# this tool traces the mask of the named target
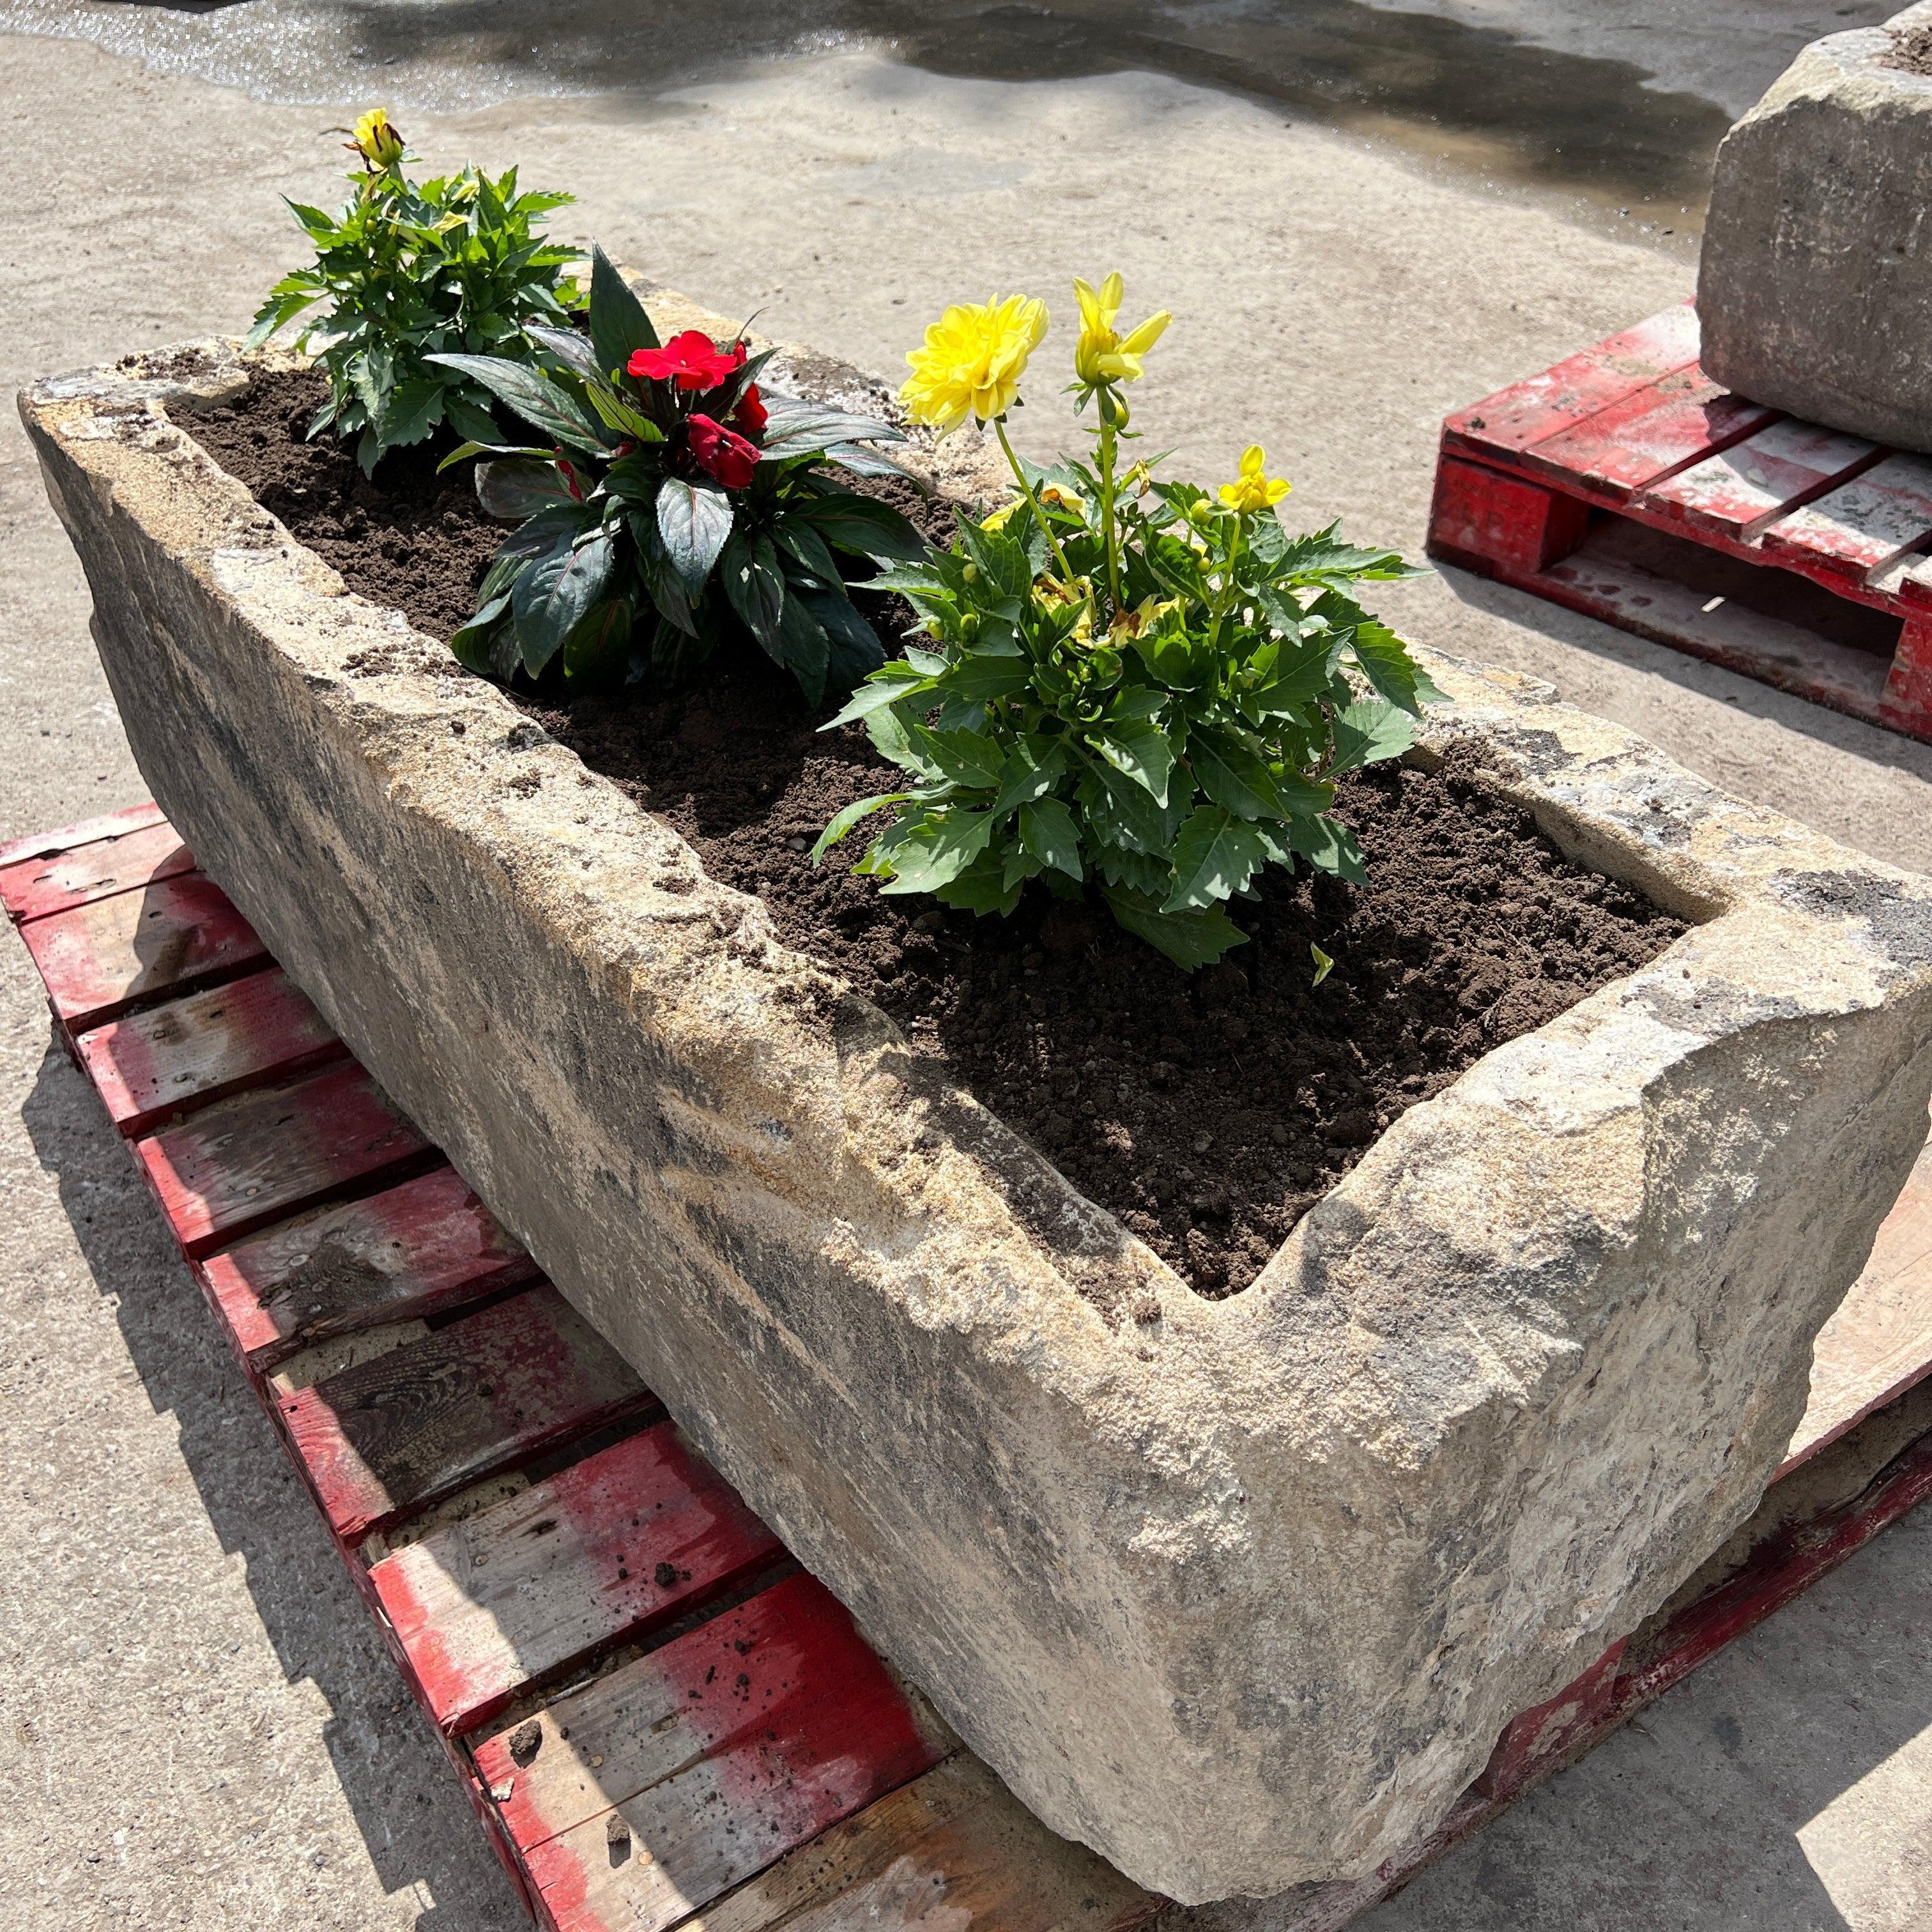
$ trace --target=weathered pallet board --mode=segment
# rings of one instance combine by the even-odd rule
[[[76,848],[29,857],[0,868],[0,902],[16,923],[64,910],[103,898],[194,871],[194,856],[166,820],[151,820]]]
[[[197,874],[183,874],[26,922],[20,930],[46,987],[50,1004],[70,1035],[103,1024],[138,1004],[174,991],[192,988],[266,964],[268,956],[259,938],[214,884]]]
[[[151,802],[44,832],[25,836],[0,844],[0,878],[15,867],[28,862],[68,854],[165,823],[165,815],[158,805]],[[0,893],[0,904],[16,919],[11,902]]]
[[[1862,439],[1786,418],[1641,492],[1638,503],[1688,527],[1748,545],[1770,522],[1844,483],[1876,462],[1883,453],[1879,447]]]
[[[1932,545],[1932,459],[1892,451],[1798,421],[1721,390],[1698,367],[1695,311],[1679,306],[1444,422],[1428,547],[1432,555],[1888,728],[1932,740],[1932,560],[1918,560]],[[1793,620],[1780,612],[1775,587],[1738,599],[1702,590],[1688,546],[1750,565],[1768,586],[1801,578],[1841,602],[1893,621],[1861,630],[1811,610]],[[1627,525],[1681,538],[1679,562],[1648,569],[1610,568],[1595,550],[1603,535]]]
[[[304,1388],[275,1394],[277,1413],[334,1532],[347,1545],[496,1472],[530,1459],[550,1445],[652,1406],[652,1398],[634,1372],[548,1284],[539,1284]]]
[[[431,1318],[535,1277],[535,1264],[453,1169],[443,1166],[361,1199],[298,1216],[207,1258],[197,1266],[206,1293],[250,1370],[262,1373],[301,1348],[381,1324]]]
[[[464,1734],[497,1713],[515,1696],[613,1644],[634,1640],[782,1558],[784,1547],[716,1472],[683,1446],[673,1424],[665,1420],[602,1450],[476,1516],[438,1529],[375,1564],[370,1576],[421,1702],[446,1734]]]
[[[820,1586],[793,1571],[772,1534],[658,1414],[638,1378],[580,1322],[470,1191],[350,1061],[291,1078],[276,1054],[295,1036],[254,1024],[280,974],[263,959],[211,1000],[203,970],[146,982],[140,1015],[80,1035],[76,1056],[121,1123],[161,1103],[177,1042],[152,1016],[174,1012],[194,1046],[188,1118],[133,1142],[218,1317],[283,1433],[510,1878],[546,1932],[1130,1932],[1162,1906],[1089,1852],[1048,1834],[891,1675]],[[1646,1637],[1642,1657],[1618,1645],[1555,1700],[1508,1726],[1485,1772],[1437,1832],[1364,1880],[1211,1909],[1217,1932],[1335,1932],[1932,1492],[1932,1438],[1920,1438],[1851,1502],[1767,1529],[1738,1570]],[[1820,1342],[1812,1402],[1786,1466],[1818,1456],[1932,1369],[1932,1151],[1882,1229],[1869,1268]],[[9,848],[16,898],[28,865],[159,828],[149,811]],[[199,879],[184,874],[26,919],[23,938],[88,911]],[[126,985],[125,920],[97,928],[122,955],[97,980]],[[1636,352],[1592,379],[1646,386]],[[135,1041],[164,1056],[135,1071]]]
[[[1444,446],[1475,454],[1509,458],[1574,426],[1658,380],[1696,362],[1700,341],[1695,310],[1687,303],[1654,316],[1526,380],[1509,386],[1445,419]]]
[[[802,1575],[788,1580],[484,1742],[474,1753],[478,1774],[498,1804],[553,1923],[566,1932],[665,1932],[794,1849],[935,1765],[950,1747],[943,1732],[926,1722],[822,1585]]]
[[[222,1100],[134,1143],[136,1155],[176,1237],[190,1258],[389,1172],[435,1160],[430,1145],[358,1064],[336,1064],[275,1087],[256,1089]]]
[[[146,1135],[172,1118],[268,1079],[284,1079],[346,1052],[326,1022],[279,968],[270,968],[78,1034],[74,1048],[120,1131],[130,1136]]]

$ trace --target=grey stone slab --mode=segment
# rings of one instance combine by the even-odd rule
[[[1798,416],[1888,444],[1932,451],[1932,362],[1925,349],[1932,303],[1932,77],[1894,65],[1901,34],[1932,28],[1932,4],[1919,4],[1880,26],[1830,35],[1810,45],[1726,137],[1718,153],[1698,280],[1704,370],[1730,389]]]

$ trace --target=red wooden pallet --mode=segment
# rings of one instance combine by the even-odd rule
[[[1724,391],[1702,374],[1696,311],[1688,304],[1669,310],[1444,420],[1428,544],[1431,554],[1894,730],[1932,740],[1932,460],[1791,418]]]
[[[149,807],[0,848],[0,896],[46,983],[57,1030],[104,1097],[204,1292],[521,1897],[550,1932],[1126,1932],[1162,1904],[1033,1820],[862,1642],[842,1610],[680,1437],[631,1370],[578,1318],[456,1174],[374,1087]],[[1272,1932],[1333,1932],[1788,1599],[1932,1490],[1932,1435],[1914,1441],[1852,1500],[1793,1523],[1773,1510],[1744,1565],[1628,1648],[1619,1644],[1561,1696],[1508,1726],[1486,1769],[1439,1830],[1364,1881],[1319,1887],[1264,1908]],[[1932,1366],[1932,1150],[1881,1234],[1870,1266],[1820,1341],[1811,1408],[1786,1467],[1827,1454],[1863,1420],[1888,1418]],[[1587,367],[1516,411],[1525,433],[1603,374]]]

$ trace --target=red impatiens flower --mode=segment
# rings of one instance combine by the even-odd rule
[[[662,348],[634,350],[626,368],[633,377],[673,382],[680,389],[689,391],[710,389],[725,380],[743,364],[746,354],[742,345],[722,351],[702,330],[688,329],[674,338]]]
[[[761,400],[756,383],[749,385],[730,418],[732,427],[748,437],[760,436],[766,424],[767,412]]]
[[[742,489],[749,485],[758,463],[758,451],[746,438],[704,415],[694,413],[688,419],[688,442],[693,456],[700,466],[726,488]]]

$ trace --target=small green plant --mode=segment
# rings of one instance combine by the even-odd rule
[[[926,893],[981,914],[1011,912],[1030,880],[1065,898],[1096,890],[1118,921],[1186,969],[1213,962],[1246,938],[1227,910],[1264,866],[1294,860],[1358,882],[1365,874],[1356,839],[1329,811],[1339,775],[1408,747],[1414,714],[1432,691],[1401,640],[1355,601],[1358,584],[1418,574],[1394,552],[1344,544],[1334,527],[1291,538],[1274,508],[1288,485],[1268,477],[1258,446],[1217,494],[1118,465],[1129,416],[1122,390],[1167,323],[1163,314],[1124,338],[1114,328],[1122,291],[1117,275],[1097,290],[1076,283],[1084,319],[1072,392],[1098,413],[1094,460],[1038,467],[1013,452],[1003,420],[1047,322],[1042,305],[1017,299],[952,310],[928,332],[903,395],[914,416],[946,432],[971,415],[992,423],[1019,484],[1018,500],[977,526],[964,519],[954,546],[880,579],[922,614],[928,639],[874,673],[830,724],[862,718],[877,748],[914,782],[840,812],[817,844],[818,858],[872,812],[893,812],[856,867],[891,893]]]
[[[599,249],[594,251],[587,332],[530,326],[538,363],[452,352],[428,359],[483,386],[539,434],[544,444],[466,443],[443,466],[477,454],[476,492],[487,512],[522,521],[498,551],[481,587],[475,616],[450,641],[466,666],[506,680],[520,670],[536,679],[559,661],[568,680],[676,682],[688,676],[727,635],[748,632],[816,705],[829,691],[841,696],[884,660],[880,640],[849,599],[844,556],[855,578],[870,575],[878,562],[921,556],[925,542],[900,513],[820,473],[827,463],[859,474],[901,473],[872,446],[904,435],[878,420],[761,392],[756,380],[771,352],[751,357],[742,338],[723,345],[693,328],[662,344],[642,304]]]
[[[329,307],[304,327],[297,346],[313,349],[328,384],[328,398],[309,428],[311,437],[328,428],[356,440],[358,460],[367,474],[388,448],[420,442],[446,424],[460,436],[488,442],[500,435],[486,392],[471,378],[430,361],[439,352],[485,352],[514,344],[526,321],[564,324],[584,298],[564,272],[580,252],[542,240],[543,218],[574,199],[566,193],[518,191],[514,168],[494,180],[471,166],[455,175],[412,184],[402,171],[412,156],[381,110],[358,121],[350,145],[362,160],[350,198],[337,216],[291,201],[286,205],[316,246],[316,260],[277,282],[256,316],[246,346],[258,346],[320,302]]]

